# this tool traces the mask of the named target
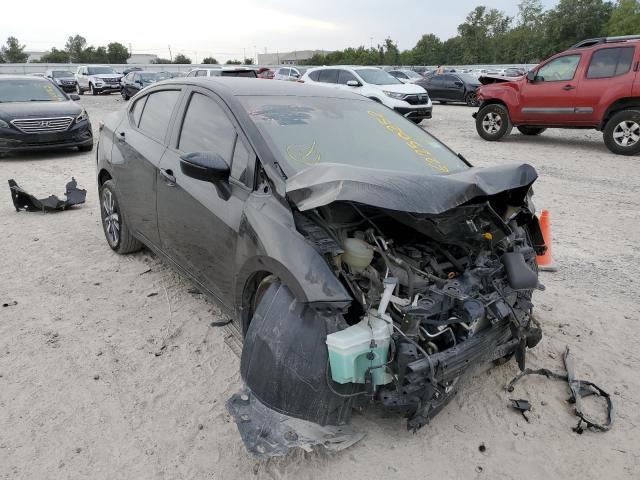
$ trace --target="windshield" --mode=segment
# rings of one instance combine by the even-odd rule
[[[359,69],[355,70],[358,75],[363,79],[365,83],[376,85],[386,85],[399,84],[403,83],[388,73],[382,70],[378,69],[368,68],[370,69]]]
[[[74,75],[72,72],[68,71],[53,71],[52,73],[52,77],[55,78],[65,78],[74,77]]]
[[[473,84],[480,84],[479,80],[474,76],[470,74],[462,73],[458,74],[457,74],[460,79],[466,83]]]
[[[67,97],[51,82],[43,80],[19,79],[11,80],[0,81],[0,102],[18,102],[41,101],[67,101]]]
[[[160,76],[160,74],[151,72],[147,72],[145,73],[141,73],[139,74],[143,82],[150,82],[158,80],[160,78],[165,78]]]
[[[298,172],[319,163],[336,163],[381,170],[390,170],[407,173],[437,175],[457,172],[469,168],[462,160],[421,128],[378,103],[340,98],[274,96],[246,96],[237,98],[242,102],[250,117],[274,152],[280,164],[288,175]]]
[[[88,67],[88,73],[89,75],[110,74],[116,74],[115,70],[114,70],[110,67]]]

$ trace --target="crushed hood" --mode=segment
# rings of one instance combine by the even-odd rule
[[[519,164],[483,168],[473,167],[461,172],[445,175],[429,175],[415,174],[386,170],[378,170],[341,164],[325,163],[310,167],[289,178],[286,183],[287,198],[301,211],[313,209],[338,201],[351,201],[390,210],[424,214],[438,214],[463,204],[475,198],[494,195],[507,191],[529,186],[537,179],[537,171],[529,164]],[[527,192],[524,188],[522,201]]]

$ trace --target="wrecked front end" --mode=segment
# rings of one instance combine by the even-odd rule
[[[258,305],[245,338],[241,370],[247,389],[228,400],[228,405],[248,449],[258,456],[284,455],[293,445],[307,449],[319,444],[334,450],[347,447],[363,437],[348,426],[352,408],[376,405],[407,418],[407,428],[414,431],[425,425],[453,397],[464,376],[481,363],[515,356],[520,368],[524,368],[526,349],[537,345],[542,333],[532,317],[532,292],[539,286],[535,258],[545,247],[530,199],[530,188],[536,176],[532,167],[503,167],[443,176],[418,187],[415,178],[371,179],[364,190],[359,171],[315,171],[313,184],[307,181],[290,191],[297,207],[293,211],[296,228],[326,261],[354,299],[349,304],[306,304],[296,300],[289,289],[277,280],[270,284]],[[393,208],[403,195],[411,210]],[[343,179],[336,183],[325,176],[334,174]],[[411,189],[425,193],[417,199]]]

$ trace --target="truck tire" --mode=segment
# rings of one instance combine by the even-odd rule
[[[496,141],[500,139],[511,132],[513,126],[511,122],[507,108],[500,104],[490,104],[480,109],[476,117],[476,129],[479,135],[484,139],[488,141]]]
[[[622,155],[635,155],[640,153],[640,110],[628,110],[621,111],[612,116],[607,123],[603,131],[604,143],[611,152]]]
[[[109,180],[101,185],[99,189],[100,209],[102,224],[106,239],[111,249],[120,254],[125,254],[139,251],[144,245],[133,236],[121,211],[113,181]]]
[[[522,126],[518,126],[517,129],[519,130],[521,134],[529,136],[535,136],[539,135],[544,132],[547,128],[540,127]]]

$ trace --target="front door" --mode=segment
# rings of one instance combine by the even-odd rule
[[[247,145],[237,133],[227,108],[205,90],[193,89],[183,110],[174,137],[161,162],[158,177],[157,201],[158,221],[162,248],[169,256],[223,303],[229,307],[233,305],[233,280],[235,276],[235,249],[245,200],[250,190],[242,183],[248,181],[246,169],[252,155]],[[231,167],[231,196],[226,200],[220,197],[214,184],[188,177],[182,173],[180,166],[180,156],[195,152],[208,152],[220,154]]]
[[[575,101],[578,82],[576,71],[581,61],[581,54],[570,54],[553,59],[537,70],[534,82],[522,79],[521,102],[515,120],[521,119],[528,124],[551,125],[561,123],[578,123],[580,119],[580,113],[576,112],[576,105]]]
[[[442,89],[441,98],[454,101],[460,101],[464,100],[464,84],[457,76],[450,74],[443,74],[442,77]]]
[[[128,110],[128,118],[116,129],[112,164],[116,174],[120,202],[127,224],[134,232],[145,240],[157,245],[159,241],[157,222],[155,190],[158,166],[166,148],[165,139],[172,114],[180,94],[180,90],[159,90],[151,93],[135,101]]]

